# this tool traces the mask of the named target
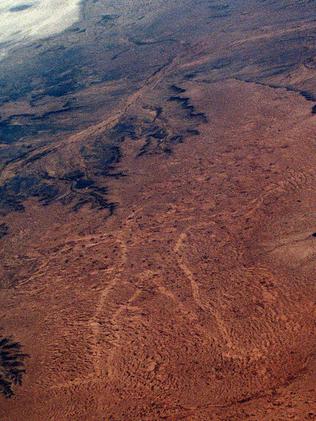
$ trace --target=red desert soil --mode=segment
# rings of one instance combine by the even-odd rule
[[[224,22],[225,31],[211,38],[202,30],[194,47],[186,46],[135,90],[127,91],[119,102],[103,112],[98,122],[44,144],[25,158],[8,163],[2,171],[1,182],[5,183],[17,174],[45,174],[45,183],[57,182],[59,197],[44,204],[32,193],[23,200],[24,211],[7,211],[2,218],[10,230],[1,240],[2,277],[0,334],[19,342],[27,355],[22,386],[15,386],[11,399],[1,398],[0,421],[154,421],[159,420],[218,421],[299,421],[316,419],[315,359],[315,330],[316,190],[315,115],[311,111],[314,104],[306,93],[316,86],[316,70],[311,59],[306,67],[296,53],[295,66],[281,74],[268,75],[249,56],[274,54],[271,45],[263,43],[281,34],[289,50],[297,48],[297,32],[316,33],[315,21],[276,25],[271,15],[300,16],[299,1],[294,9],[264,13],[275,2],[237,2],[238,8]],[[119,157],[105,176],[100,175],[97,145],[104,142],[107,148],[119,145]],[[220,77],[222,64],[214,65],[223,55],[232,57],[224,78]],[[65,179],[79,167],[86,177],[66,185]],[[254,17],[259,21],[266,19],[266,29],[246,29]],[[233,67],[241,50],[248,60],[242,69]],[[108,192],[104,204],[99,197],[101,186]],[[100,190],[90,190],[90,178]],[[44,153],[37,160],[29,159],[37,153]],[[107,204],[116,204],[114,212]]]

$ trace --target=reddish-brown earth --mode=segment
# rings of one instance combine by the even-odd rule
[[[37,47],[42,51],[63,44],[65,51],[73,46],[73,36],[91,60],[79,72],[86,77],[81,87],[53,98],[42,86],[41,99],[32,103],[40,87],[0,103],[2,171],[0,176],[1,244],[1,337],[18,342],[24,355],[14,357],[22,371],[22,386],[11,384],[12,398],[0,397],[0,421],[129,421],[184,420],[255,421],[316,420],[315,333],[316,190],[315,111],[316,93],[316,13],[313,1],[237,1],[233,3],[202,1],[132,1],[115,2],[115,18],[105,18],[113,26],[92,30],[95,17],[91,11],[99,3],[85,2],[86,11],[79,26],[91,28],[83,41],[81,32],[66,33]],[[5,141],[15,124],[22,128],[23,134],[13,141]],[[101,40],[112,43],[106,53],[92,46]],[[69,99],[77,105],[64,113],[59,111]],[[106,70],[116,77],[103,81],[98,75]],[[44,130],[32,127],[36,118],[48,127]],[[0,358],[0,386],[5,376],[5,366]],[[113,5],[101,4],[102,12],[112,14]],[[15,63],[0,62],[4,70]],[[28,49],[38,61],[36,49]]]

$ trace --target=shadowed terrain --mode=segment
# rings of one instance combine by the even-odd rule
[[[62,33],[15,47],[0,63],[0,227],[1,257],[0,308],[2,336],[13,335],[29,355],[22,386],[15,388],[13,399],[1,399],[0,419],[5,421],[82,420],[173,420],[267,421],[316,419],[315,384],[315,200],[316,14],[314,2],[306,0],[166,1],[158,0],[85,1],[81,5],[81,18]],[[11,386],[21,380],[0,368],[3,394],[12,395]],[[17,347],[17,368],[24,373],[24,362]]]
[[[25,371],[24,364],[24,360],[27,355],[21,352],[21,346],[18,342],[14,342],[10,339],[1,337],[0,340],[0,392],[7,398],[13,397],[13,385],[22,385],[22,378]]]

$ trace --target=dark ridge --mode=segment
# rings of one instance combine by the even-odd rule
[[[315,70],[316,65],[316,61],[314,57],[310,57],[306,59],[304,63],[305,67],[309,68],[310,69]]]
[[[168,136],[167,131],[163,128],[153,125],[154,126],[144,127],[142,131],[141,136],[145,136],[145,143],[140,149],[136,157],[140,157],[146,154],[147,155],[155,153],[161,152],[161,148],[159,147],[162,141],[166,141]]]
[[[64,113],[77,110],[81,108],[79,107],[67,106],[63,106],[63,108],[57,110],[45,112],[39,116],[33,117],[32,120],[43,120],[48,117],[50,116]]]
[[[178,94],[180,94],[186,92],[186,89],[179,87],[176,85],[171,85],[170,88],[172,91]]]
[[[46,95],[54,97],[61,97],[66,95],[79,89],[79,86],[77,86],[76,82],[72,81],[69,81],[61,83],[52,86],[47,89],[45,93]]]
[[[150,146],[151,146],[151,142],[150,139],[146,139],[146,140],[145,144],[141,147],[137,155],[136,156],[136,157],[140,157],[146,154],[148,154]]]
[[[24,361],[28,356],[28,355],[21,352],[22,347],[20,343],[14,342],[11,338],[5,337],[0,337],[0,391],[6,398],[10,398],[15,394],[13,389],[15,385],[22,385],[22,378],[26,371]]]
[[[125,49],[114,55],[113,55],[111,59],[112,61],[117,59],[119,57],[126,52],[130,51],[129,50],[129,48],[127,48]]]
[[[121,152],[120,145],[125,136],[136,138],[136,129],[131,119],[119,123],[105,136],[95,139],[94,143],[89,143],[80,149],[81,154],[90,170],[89,176],[79,168],[71,171],[65,171],[65,175],[56,177],[49,176],[45,169],[33,175],[31,167],[26,167],[26,172],[21,175],[14,176],[10,179],[5,181],[0,187],[0,215],[5,215],[13,211],[20,212],[24,210],[24,201],[30,198],[36,198],[44,206],[48,205],[55,201],[59,201],[64,204],[72,205],[74,210],[77,210],[86,203],[97,209],[107,209],[112,215],[116,205],[107,201],[107,189],[103,187],[97,187],[98,181],[97,177],[113,177],[117,178],[125,176],[125,174],[114,171],[115,166],[121,159]],[[24,154],[24,164],[32,164],[50,154],[55,149],[51,149],[35,153],[31,151],[35,155]],[[159,139],[165,136],[162,130],[156,129],[151,135]],[[65,193],[60,197],[61,190]]]
[[[0,226],[0,239],[1,239],[6,236],[9,232],[9,228],[7,224],[3,223],[1,223]]]
[[[71,181],[70,191],[73,193],[67,195],[68,199],[61,202],[66,205],[72,202],[76,202],[72,207],[72,211],[77,211],[84,205],[89,205],[98,210],[104,209],[108,210],[110,215],[112,215],[116,207],[116,204],[107,201],[108,188],[104,186],[105,187],[98,187],[95,181],[87,178],[83,178],[85,174],[79,170],[76,170],[67,174],[61,179]]]
[[[170,143],[173,144],[178,144],[183,143],[184,137],[183,135],[175,135],[170,138]]]
[[[175,42],[175,39],[171,38],[161,39],[152,41],[138,40],[130,38],[130,42],[131,42],[137,46],[141,46],[154,45],[169,42]]]
[[[263,70],[261,76],[262,78],[266,78],[279,75],[284,74],[292,68],[292,65],[282,65],[280,66],[275,66],[272,68]]]
[[[0,122],[0,139],[1,143],[8,144],[13,143],[25,137],[35,135],[37,131],[33,126],[32,126],[13,124],[12,125],[8,122]]]
[[[173,151],[171,148],[167,147],[166,146],[163,150],[163,151],[166,155],[170,155],[174,152]]]
[[[312,234],[312,237],[316,238],[316,232]]]
[[[62,179],[69,181],[75,181],[82,178],[86,174],[80,170],[75,170],[70,172],[69,172],[64,175]]]
[[[170,155],[173,150],[173,146],[183,142],[186,136],[199,134],[198,130],[187,121],[183,124],[190,124],[187,129],[183,127],[178,131],[173,129],[169,133],[169,128],[161,125],[159,118],[162,112],[162,107],[155,107],[156,113],[155,120],[141,119],[131,116],[123,118],[105,133],[81,147],[80,153],[85,162],[85,167],[89,169],[89,174],[80,168],[66,171],[64,175],[56,177],[49,176],[47,171],[43,170],[36,174],[32,174],[31,169],[27,167],[23,175],[15,176],[5,182],[0,188],[0,212],[4,215],[12,211],[24,211],[23,202],[29,198],[37,198],[42,205],[49,205],[56,200],[76,211],[87,204],[97,209],[107,209],[111,216],[117,205],[108,201],[108,191],[106,187],[99,187],[99,177],[108,177],[119,178],[127,175],[123,173],[115,171],[116,166],[122,158],[121,145],[127,138],[134,140],[144,139],[145,143],[140,149],[137,156],[141,156],[145,154],[161,154]],[[206,116],[202,113],[197,112],[188,97],[179,95],[184,93],[186,90],[176,85],[171,85],[170,90],[177,94],[169,99],[180,104],[183,109],[187,112],[189,117],[206,121]],[[25,164],[31,164],[44,158],[55,149],[37,151],[33,150],[24,154]],[[67,111],[73,104],[68,101],[58,110],[46,113],[45,117]],[[19,117],[29,118],[33,121],[40,118],[33,115],[18,116]]]
[[[12,116],[7,119],[0,122],[0,142],[9,145],[17,142],[22,140],[26,138],[33,138],[39,135],[44,132],[47,133],[54,134],[63,129],[56,124],[54,125],[49,123],[43,116],[38,117],[31,115],[33,116],[27,117],[22,115],[20,116]],[[50,112],[46,115],[52,114],[50,113],[56,114],[56,112]],[[68,111],[66,110],[62,110],[61,112]]]
[[[316,101],[316,99],[315,95],[307,91],[301,91],[299,92],[306,100],[311,101]]]
[[[192,136],[196,136],[200,135],[200,131],[196,129],[187,129],[187,133]]]
[[[259,395],[257,394],[253,395],[252,395],[241,399],[236,402],[243,404],[241,403],[246,403],[251,401],[259,397]]]
[[[189,80],[193,80],[198,74],[198,72],[196,71],[194,72],[188,73],[184,75],[184,79]]]
[[[230,65],[231,65],[231,58],[221,58],[215,61],[211,63],[210,62],[211,70],[219,70]]]
[[[114,144],[108,143],[103,143],[98,139],[90,148],[83,146],[80,151],[87,164],[94,172],[94,176],[105,176],[114,169],[114,165],[120,162],[121,158],[121,151],[119,146]]]
[[[161,140],[166,139],[166,138],[168,135],[167,131],[165,129],[158,126],[152,126],[154,127],[150,127],[144,130],[143,129],[143,134],[147,136],[149,138],[153,138],[159,140]]]
[[[20,114],[14,114],[10,115],[9,119],[5,120],[2,121],[10,121],[20,118],[31,118],[35,116],[34,114],[30,113],[22,113]]]
[[[18,150],[15,155],[11,159],[7,159],[5,162],[5,165],[9,165],[8,164],[20,161],[23,159],[27,158],[35,149],[30,149],[32,150],[27,150],[26,152]]]
[[[136,157],[140,157],[146,154],[151,154],[162,153],[164,148],[166,148],[169,140],[170,135],[168,131],[165,127],[162,127],[157,123],[159,116],[152,121],[146,121],[146,120],[139,122],[139,134],[138,139],[145,139],[145,143],[140,149],[136,156]],[[162,111],[162,108],[158,108],[159,115]]]
[[[261,86],[265,86],[274,89],[283,89],[289,92],[296,93],[300,95],[306,99],[308,101],[316,101],[316,96],[312,93],[308,91],[303,91],[292,87],[287,85],[282,85],[267,83],[259,81],[256,79],[252,79],[239,77],[235,77],[234,79],[242,82],[249,83],[253,83]],[[312,113],[314,114],[314,112],[312,109]]]
[[[53,151],[51,150],[47,150],[49,151],[45,151],[35,154],[29,158],[25,160],[25,163],[28,164],[36,161],[48,155]]]
[[[33,176],[15,176],[5,182],[3,186],[0,186],[0,212],[5,215],[11,211],[24,211],[23,201],[31,197],[38,198],[43,205],[48,204],[58,196],[59,192],[58,188],[41,180],[40,178]]]
[[[85,33],[86,31],[86,29],[84,28],[76,27],[74,28],[70,28],[66,31],[69,32],[71,32],[80,34],[81,33]]]
[[[195,107],[191,104],[190,103],[190,98],[186,97],[176,96],[171,96],[168,101],[176,102],[180,104],[182,108],[188,112],[190,118],[197,118],[206,123],[207,122],[207,118],[205,114],[201,112],[197,112],[195,111]]]
[[[98,23],[104,25],[110,22],[112,22],[119,18],[119,15],[115,15],[105,14],[106,15],[102,15],[101,18]]]
[[[104,197],[99,194],[95,192],[91,192],[87,195],[85,195],[79,200],[77,202],[73,207],[72,210],[76,212],[83,206],[87,204],[89,204],[94,208],[98,210],[108,210],[109,214],[109,216],[112,216],[117,206],[117,204],[110,202],[107,201]]]
[[[116,173],[112,173],[106,174],[106,177],[110,177],[118,179],[124,177],[128,176],[127,175],[126,173],[122,172],[118,172]]]
[[[112,203],[109,203],[104,197],[99,194],[95,192],[93,192],[89,194],[94,198],[94,202],[97,207],[99,210],[104,209],[110,210],[109,211],[111,216],[113,214],[116,207],[116,204]]]
[[[110,136],[116,140],[120,138],[123,138],[128,137],[134,140],[138,139],[137,138],[135,122],[135,118],[131,117],[130,118],[123,120],[118,123],[112,128],[110,132]]]
[[[90,187],[94,184],[94,181],[88,179],[84,179],[80,178],[82,179],[77,180],[74,186],[77,189],[84,189]]]
[[[312,114],[316,114],[316,106],[315,104],[312,108]]]
[[[155,120],[160,118],[161,115],[163,111],[163,108],[161,107],[156,107],[156,115]]]

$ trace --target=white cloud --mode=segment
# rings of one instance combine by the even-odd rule
[[[31,40],[43,38],[61,32],[78,20],[80,16],[80,0],[0,0],[0,43],[3,43],[4,48],[15,45],[22,44]]]

